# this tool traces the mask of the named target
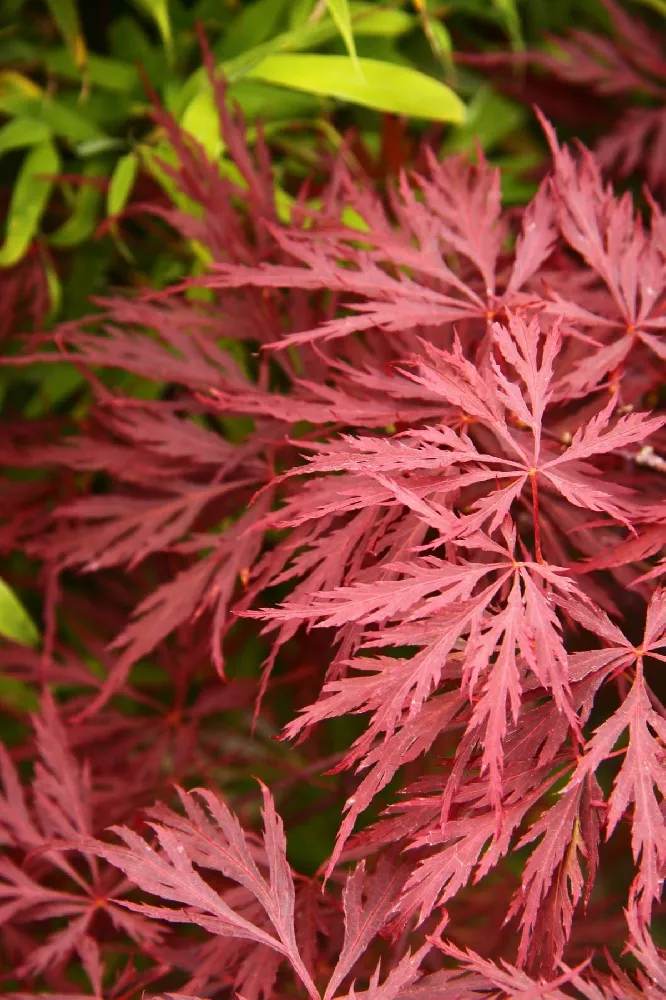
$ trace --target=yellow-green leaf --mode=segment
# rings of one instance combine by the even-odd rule
[[[435,79],[407,66],[386,63],[378,60],[362,58],[358,60],[363,75],[356,74],[351,57],[313,54],[273,54],[251,69],[250,76],[283,86],[354,103],[385,112],[431,120],[461,122],[465,116],[465,107],[459,97],[449,88]]]
[[[450,68],[452,64],[452,53],[453,49],[451,37],[447,29],[442,22],[432,17],[424,18],[424,29],[429,43],[435,57],[442,62],[445,67]]]
[[[17,263],[23,256],[37,231],[53,185],[53,175],[59,171],[60,161],[57,151],[49,140],[34,147],[26,156],[13,189],[11,201],[8,214],[4,241],[0,250],[0,267],[10,267]]]
[[[129,153],[118,160],[111,177],[107,197],[107,212],[109,216],[115,216],[122,212],[126,206],[134,185],[138,168],[138,159],[135,153]]]
[[[209,157],[213,160],[218,160],[224,149],[224,144],[221,136],[219,116],[211,88],[208,86],[197,93],[189,103],[181,119],[182,128],[200,142]]]
[[[72,215],[49,237],[49,242],[53,245],[59,247],[67,247],[79,245],[93,233],[97,219],[97,214],[102,198],[102,192],[95,184],[83,183],[78,189],[75,196]],[[105,163],[101,160],[93,160],[86,164],[83,170],[83,176],[92,179],[105,176]]]
[[[53,100],[47,93],[27,78],[13,71],[0,71],[0,112],[12,117],[22,117],[45,123],[55,135],[63,138],[72,144],[103,137],[104,133],[86,116],[75,111],[64,103]]]
[[[37,144],[44,141],[50,137],[50,130],[47,124],[30,118],[17,118],[7,122],[0,130],[0,156],[9,151]]]
[[[135,6],[142,10],[152,18],[157,27],[169,57],[173,56],[173,35],[168,6],[168,0],[134,0]]]
[[[79,18],[76,0],[46,0],[51,15],[57,26],[59,31],[71,53],[80,72],[85,73],[87,64],[87,49]]]
[[[326,6],[342,37],[348,52],[359,72],[358,60],[352,27],[351,15],[348,0],[326,0]]]
[[[38,631],[30,616],[14,592],[5,581],[0,578],[0,635],[13,641],[28,646],[36,646],[40,639]]]
[[[650,7],[666,18],[666,0],[637,0],[645,6]]]

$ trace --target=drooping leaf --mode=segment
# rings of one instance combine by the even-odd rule
[[[23,257],[37,232],[53,185],[53,177],[59,170],[60,160],[54,145],[48,140],[36,145],[26,156],[13,190],[5,228],[4,240],[0,248],[0,268],[13,266]]]

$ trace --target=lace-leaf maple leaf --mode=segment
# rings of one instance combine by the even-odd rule
[[[89,770],[79,765],[68,746],[65,732],[52,699],[45,695],[42,706],[43,714],[34,718],[39,756],[32,788],[32,809],[27,801],[9,754],[0,746],[0,841],[13,849],[19,865],[9,857],[0,858],[0,912],[5,926],[46,922],[47,935],[25,953],[19,967],[21,975],[36,974],[60,965],[76,953],[88,952],[94,945],[92,926],[97,914],[103,909],[118,933],[127,935],[139,946],[153,947],[161,938],[160,929],[141,917],[126,912],[109,896],[127,891],[129,886],[113,869],[104,867],[86,846],[100,822],[94,817]]]
[[[292,620],[311,621],[324,626],[358,623],[363,626],[382,624],[379,633],[368,631],[364,647],[408,644],[425,647],[411,659],[356,660],[365,677],[328,682],[323,697],[286,728],[289,737],[328,716],[373,710],[373,719],[360,746],[367,752],[368,743],[382,732],[390,737],[406,707],[408,717],[416,717],[428,697],[451,672],[447,659],[466,637],[455,677],[461,676],[462,691],[476,700],[468,728],[478,733],[485,747],[483,767],[491,773],[491,796],[498,807],[501,800],[502,745],[510,714],[514,722],[519,716],[525,665],[532,671],[573,725],[577,724],[569,706],[567,654],[562,642],[561,626],[551,601],[554,593],[567,601],[573,588],[579,601],[587,603],[586,598],[563,573],[538,562],[518,563],[515,556],[516,534],[513,525],[504,525],[504,546],[478,534],[463,544],[485,549],[489,561],[473,563],[461,559],[457,565],[432,557],[386,567],[394,578],[388,585],[359,583],[310,596],[307,603],[285,602],[284,607],[251,613],[271,621]],[[497,609],[493,606],[504,589],[507,596]]]
[[[543,813],[516,845],[516,851],[540,837],[540,842],[530,856],[522,874],[522,885],[506,920],[521,910],[522,934],[517,963],[524,966],[530,952],[533,960],[537,958],[542,969],[551,972],[559,961],[571,932],[574,909],[581,899],[586,885],[588,899],[598,866],[598,845],[600,829],[598,801],[603,795],[593,775],[562,795],[557,802]],[[587,866],[587,878],[583,875],[579,854],[584,858]]]
[[[661,897],[664,867],[666,863],[666,826],[657,792],[663,801],[666,796],[666,776],[663,763],[666,750],[666,722],[661,714],[653,707],[644,674],[644,658],[653,657],[662,662],[666,657],[658,651],[666,646],[666,591],[660,589],[655,592],[648,608],[643,642],[636,648],[619,633],[619,642],[612,659],[606,654],[606,659],[615,671],[635,667],[635,673],[632,685],[620,708],[596,729],[567,787],[573,789],[595,772],[602,762],[610,756],[623,733],[628,730],[628,741],[622,765],[614,781],[606,823],[606,833],[609,838],[619,822],[633,803],[632,832],[632,853],[638,868],[634,889],[638,901],[637,912],[642,921],[648,921],[653,904]]]
[[[499,172],[490,168],[481,153],[477,166],[458,156],[440,163],[428,156],[428,175],[414,178],[424,200],[418,199],[404,176],[391,201],[400,229],[391,226],[387,217],[363,237],[371,246],[362,250],[355,246],[358,234],[339,225],[336,233],[327,227],[323,242],[320,233],[271,231],[287,259],[297,260],[298,266],[265,264],[258,267],[216,264],[208,286],[225,289],[247,286],[331,290],[351,296],[343,303],[354,315],[320,322],[319,327],[287,335],[270,345],[281,350],[291,345],[332,341],[366,329],[394,333],[425,326],[438,326],[471,319],[485,323],[502,309],[516,304],[529,280],[549,256],[556,237],[550,202],[544,190],[537,196],[525,213],[512,265],[507,266],[501,251],[505,226],[500,203]],[[464,261],[464,278],[445,262],[448,254],[454,254]],[[355,190],[348,191],[353,204]]]
[[[578,30],[571,30],[565,38],[554,38],[555,54],[534,53],[527,57],[560,78],[592,89],[600,94],[621,96],[636,92],[662,105],[666,97],[666,61],[663,56],[663,38],[648,25],[631,16],[614,0],[601,0],[609,12],[613,29],[613,38]],[[639,168],[643,170],[648,183],[653,190],[663,189],[666,179],[663,153],[666,140],[666,114],[663,107],[631,107],[623,112],[610,132],[599,139],[595,151],[600,163],[607,168],[616,168],[622,176],[628,176]]]
[[[259,869],[252,849],[237,819],[220,799],[203,789],[196,793],[178,792],[186,814],[185,820],[163,807],[156,812],[161,821],[149,823],[157,837],[159,850],[151,846],[139,835],[124,827],[111,828],[126,845],[121,847],[99,842],[92,845],[97,854],[119,868],[146,893],[183,905],[176,909],[141,903],[124,905],[141,914],[158,919],[197,924],[213,934],[243,938],[273,949],[288,959],[312,998],[320,996],[300,955],[295,937],[293,877],[286,860],[284,831],[267,788],[262,784],[264,829],[264,862],[268,868],[268,879]],[[220,873],[246,888],[259,902],[273,925],[274,935],[241,916],[194,868],[194,864]]]

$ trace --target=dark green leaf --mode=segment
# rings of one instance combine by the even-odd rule
[[[76,0],[46,0],[50,13],[71,53],[76,65],[81,73],[85,73],[88,55],[84,36],[81,27]]]

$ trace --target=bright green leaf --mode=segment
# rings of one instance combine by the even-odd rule
[[[53,178],[48,176],[58,173],[60,162],[56,149],[49,140],[34,147],[26,156],[13,189],[7,220],[4,243],[0,249],[0,267],[8,267],[17,263],[23,256],[37,231],[53,185]]]
[[[43,122],[37,121],[31,118],[17,118],[8,122],[0,128],[0,155],[12,150],[38,144],[50,138],[50,128]]]
[[[359,59],[363,78],[356,73],[351,59],[347,56],[304,54],[276,54],[265,59],[251,71],[250,76],[283,86],[351,102],[385,112],[431,120],[461,122],[465,116],[465,106],[455,93],[437,80],[407,66],[390,64],[370,59]]]
[[[75,61],[76,65],[81,73],[85,73],[87,62],[87,49],[80,22],[76,0],[46,0],[50,13]]]
[[[224,144],[221,136],[219,116],[211,88],[209,87],[198,92],[188,105],[181,119],[182,128],[200,142],[211,160],[218,160],[224,149]]]
[[[13,641],[28,646],[34,646],[38,644],[40,638],[39,633],[33,621],[12,589],[0,577],[0,635]]]
[[[230,99],[239,106],[248,122],[262,121],[265,132],[267,125],[269,132],[271,123],[279,122],[289,123],[299,119],[316,117],[321,101],[313,95],[272,85],[256,79],[244,79],[230,86],[228,93]],[[253,141],[256,136],[256,128],[249,128],[247,136],[248,141]]]
[[[352,27],[351,16],[348,0],[326,0],[326,6],[342,37],[348,52],[358,72],[360,71]]]
[[[374,3],[362,2],[350,3],[353,30],[356,37],[372,35],[394,38],[402,36],[412,29],[416,23],[416,18],[411,14],[401,9],[382,9]]]
[[[62,303],[62,284],[59,276],[51,260],[47,259],[44,262],[44,269],[49,299],[49,308],[46,323],[52,323],[60,311]]]
[[[138,159],[135,153],[131,152],[120,158],[117,163],[111,177],[107,197],[107,212],[109,216],[116,216],[122,212],[126,206],[132,191],[135,182],[138,169]]]

